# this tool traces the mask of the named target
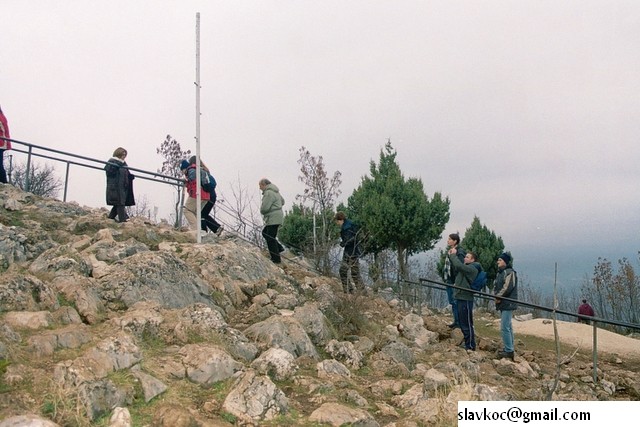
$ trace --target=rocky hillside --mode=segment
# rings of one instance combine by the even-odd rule
[[[136,218],[122,225],[106,219],[106,211],[37,197],[5,184],[0,189],[0,426],[219,426],[242,425],[281,426],[397,426],[454,425],[458,400],[542,400],[551,392],[557,372],[552,343],[519,336],[516,362],[493,359],[500,340],[493,313],[477,312],[478,352],[467,352],[459,347],[461,332],[447,329],[450,316],[424,309],[418,314],[404,310],[391,293],[343,296],[338,280],[317,275],[299,260],[285,260],[281,268],[271,263],[263,252],[233,234],[207,236],[203,244],[194,244],[192,235]],[[601,382],[592,383],[590,356],[566,347],[553,400],[636,400],[640,398],[639,362],[602,354],[599,365]]]

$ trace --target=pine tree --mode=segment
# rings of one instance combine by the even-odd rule
[[[407,279],[407,262],[410,255],[430,250],[439,239],[449,218],[449,199],[436,192],[431,199],[425,194],[422,181],[418,178],[405,179],[396,160],[397,154],[389,140],[380,154],[379,163],[370,162],[370,176],[363,177],[361,184],[348,199],[349,212],[355,220],[365,228],[369,236],[367,248],[369,252],[378,253],[388,248],[396,251],[400,279]]]

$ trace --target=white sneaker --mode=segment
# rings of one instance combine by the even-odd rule
[[[207,236],[207,232],[205,231],[200,231],[200,235],[201,237],[205,237]]]
[[[223,227],[221,225],[215,233],[217,236],[221,236],[221,235],[223,231]]]

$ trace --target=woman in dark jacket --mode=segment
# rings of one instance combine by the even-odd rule
[[[135,203],[132,182],[135,177],[129,170],[125,161],[128,152],[123,148],[119,147],[114,151],[113,156],[107,163],[104,168],[107,177],[106,198],[107,205],[113,206],[108,216],[111,220],[117,218],[116,222],[122,223],[127,221],[128,217],[126,213],[125,206],[133,206]]]

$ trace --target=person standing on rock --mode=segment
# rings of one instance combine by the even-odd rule
[[[10,134],[7,120],[0,106],[0,137],[7,139],[0,139],[0,183],[8,183],[6,172],[4,166],[4,150],[10,150],[11,148]]]
[[[453,317],[453,322],[447,326],[452,329],[461,327],[458,317],[458,310],[456,301],[454,297],[454,288],[447,286],[446,291],[449,304],[451,305]],[[456,249],[456,255],[460,262],[460,263],[464,263],[464,259],[466,254],[464,250],[459,246],[460,242],[460,237],[458,233],[449,234],[447,243],[449,250]],[[454,285],[457,271],[451,264],[449,257],[445,257],[445,262],[443,272],[443,278],[445,282],[450,285]]]
[[[277,240],[278,227],[282,224],[284,219],[283,206],[285,202],[276,185],[266,178],[262,178],[259,182],[259,188],[262,193],[262,198],[260,212],[263,216],[264,224],[262,235],[266,242],[270,257],[272,261],[277,264],[281,264],[281,258],[280,253],[284,251],[284,247]]]
[[[344,212],[339,211],[335,215],[334,220],[341,229],[340,232],[341,239],[340,246],[344,248],[343,253],[343,257],[340,266],[339,271],[344,293],[354,293],[354,287],[361,292],[365,289],[360,276],[359,261],[361,254],[358,234],[359,230],[358,226],[346,217]],[[349,269],[351,272],[351,284],[349,281]]]
[[[114,152],[112,157],[107,163],[104,168],[107,177],[106,196],[106,204],[113,207],[108,216],[109,219],[115,219],[116,222],[123,223],[128,220],[128,216],[124,207],[136,205],[133,190],[133,180],[135,177],[129,170],[125,161],[127,154],[127,150],[119,146]]]
[[[498,273],[494,282],[494,289],[496,309],[501,312],[501,332],[503,344],[503,350],[498,352],[497,359],[507,358],[514,361],[514,337],[512,325],[512,318],[513,312],[517,307],[516,302],[504,300],[503,298],[518,299],[517,282],[517,275],[512,266],[512,255],[508,252],[504,252],[498,257],[497,261]]]
[[[450,248],[448,252],[448,257],[451,263],[451,266],[457,270],[455,281],[454,297],[456,301],[458,312],[458,317],[460,328],[463,333],[465,349],[475,351],[476,349],[475,334],[473,320],[473,314],[474,294],[471,288],[471,284],[482,269],[481,265],[477,262],[477,258],[476,254],[470,251],[465,254],[464,263],[459,260],[456,248]]]

